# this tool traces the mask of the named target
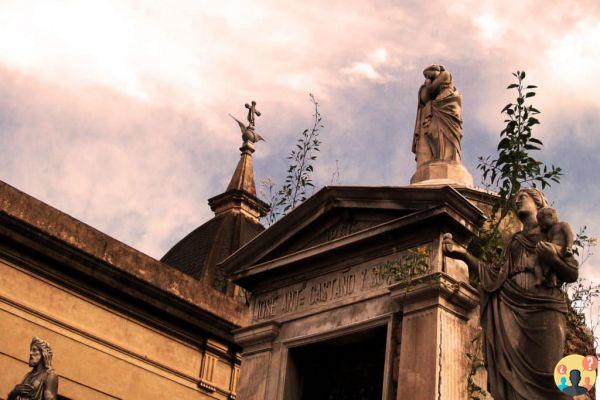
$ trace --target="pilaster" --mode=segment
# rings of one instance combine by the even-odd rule
[[[402,282],[389,287],[390,295],[401,306],[403,317],[401,327],[401,345],[398,373],[397,400],[403,399],[406,393],[410,392],[412,400],[462,399],[467,397],[467,379],[469,368],[467,364],[466,350],[469,342],[470,329],[468,323],[469,319],[475,317],[474,310],[478,303],[478,295],[475,289],[466,283],[462,282],[443,272],[438,272],[407,282]]]

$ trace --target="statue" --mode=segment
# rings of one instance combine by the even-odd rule
[[[566,336],[566,320],[567,306],[564,293],[560,286],[562,282],[574,282],[578,276],[578,264],[571,253],[559,251],[542,230],[537,220],[538,211],[548,205],[543,193],[535,189],[522,189],[517,195],[515,201],[517,215],[523,226],[522,230],[512,235],[503,253],[501,262],[497,264],[487,263],[476,258],[465,249],[455,243],[449,234],[444,235],[443,246],[445,255],[463,261],[468,265],[470,273],[478,276],[480,281],[480,320],[484,335],[484,351],[487,366],[489,390],[495,400],[566,400],[570,398],[558,390],[553,379],[554,368],[563,355]],[[554,284],[537,285],[535,271],[542,262],[558,278]]]
[[[548,242],[554,245],[558,254],[562,257],[568,257],[571,253],[574,241],[574,235],[568,223],[559,221],[558,214],[554,208],[548,207],[544,207],[539,210],[537,216],[537,221],[543,234],[544,234]],[[536,276],[536,282],[539,286],[544,283],[548,284],[552,287],[556,286],[556,274],[552,272],[549,266],[542,262],[535,270]]]
[[[462,112],[462,97],[453,84],[451,74],[443,66],[434,64],[426,68],[423,72],[426,82],[419,88],[417,113],[412,148],[412,152],[416,155],[417,167],[434,160],[461,162],[461,140],[463,136],[461,110]]]
[[[56,400],[58,389],[58,377],[51,366],[52,356],[52,351],[50,345],[46,342],[34,336],[31,342],[30,348],[29,365],[33,370],[26,374],[21,384],[16,385],[12,391],[8,394],[7,400]]]
[[[265,141],[265,139],[259,134],[255,132],[255,116],[261,116],[261,112],[256,109],[256,102],[252,100],[251,105],[246,102],[245,106],[248,110],[247,118],[248,122],[247,126],[242,122],[229,113],[230,117],[234,119],[238,124],[241,130],[242,135],[242,139],[244,143],[255,143],[261,140]]]
[[[255,127],[255,116],[261,116],[261,112],[256,109],[256,102],[252,101],[250,106],[247,102],[244,107],[248,109],[247,119],[250,127]]]

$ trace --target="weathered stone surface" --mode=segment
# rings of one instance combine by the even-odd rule
[[[229,298],[222,293],[128,246],[58,210],[12,187],[4,182],[0,182],[0,216],[11,219],[59,241],[102,262],[105,268],[123,272],[161,290],[228,321],[235,326],[242,326],[246,320],[246,308],[233,299]]]
[[[411,184],[416,185],[456,185],[473,186],[473,179],[471,175],[461,163],[455,162],[434,161],[429,163],[418,166],[418,167],[415,173],[411,178]]]
[[[412,151],[415,155],[417,166],[415,174],[411,177],[411,184],[454,184],[472,186],[473,182],[472,175],[461,165],[462,155],[461,141],[463,137],[462,118],[462,97],[454,85],[451,73],[442,66],[433,64],[423,71],[425,81],[419,90],[417,113],[413,138]]]
[[[469,286],[464,264],[445,261],[442,255],[442,235],[446,229],[463,238],[472,236],[483,219],[481,211],[450,187],[412,187],[408,188],[328,188],[321,191],[225,261],[225,266],[235,267],[234,279],[254,293],[251,301],[252,317],[250,325],[235,332],[235,340],[243,347],[240,391],[249,400],[301,399],[304,393],[314,393],[313,387],[303,393],[301,382],[314,376],[314,370],[307,374],[306,365],[316,368],[328,364],[330,370],[335,370],[335,362],[319,362],[317,348],[326,351],[328,343],[335,347],[350,342],[357,346],[368,342],[361,340],[383,329],[386,334],[382,381],[367,382],[365,388],[381,387],[383,400],[403,399],[408,391],[414,399],[464,398],[467,386],[466,356],[472,327],[469,321],[476,319],[477,292]],[[413,248],[427,248],[423,254],[435,285],[395,285],[391,291],[392,277],[381,273],[388,264],[413,268],[405,255]],[[343,387],[323,387],[323,394],[346,393],[354,381]],[[360,366],[374,361],[356,357],[352,362]],[[371,223],[366,223],[364,208],[369,210]],[[310,354],[318,359],[309,360],[297,354]],[[331,386],[339,380],[334,379],[324,384]]]

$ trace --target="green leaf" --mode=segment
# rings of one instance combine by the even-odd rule
[[[499,143],[497,147],[498,150],[503,149],[507,149],[510,147],[511,143],[510,139],[508,138],[503,138]]]
[[[540,148],[536,146],[532,145],[526,145],[524,146],[526,150],[540,150]]]

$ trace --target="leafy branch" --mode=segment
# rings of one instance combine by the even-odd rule
[[[296,142],[294,147],[287,158],[289,162],[287,169],[287,175],[281,188],[276,189],[276,183],[269,178],[265,179],[261,182],[260,192],[267,198],[267,202],[270,206],[269,212],[265,217],[267,225],[271,225],[293,208],[307,198],[309,188],[314,188],[312,176],[316,159],[322,143],[319,139],[320,130],[324,127],[319,109],[319,104],[312,93],[310,99],[314,107],[312,128],[308,128],[301,132]]]
[[[494,217],[499,210],[501,215],[494,221],[496,228],[508,214],[512,207],[515,196],[523,186],[527,184],[536,187],[540,185],[543,190],[553,182],[559,183],[562,172],[561,168],[553,165],[549,167],[532,156],[532,152],[541,150],[543,142],[533,136],[533,127],[541,123],[536,116],[541,113],[538,109],[527,103],[527,99],[535,96],[536,85],[525,85],[524,81],[526,76],[525,71],[518,71],[512,75],[516,78],[516,83],[510,84],[507,89],[516,89],[517,93],[516,102],[507,104],[501,111],[507,118],[503,121],[507,124],[500,134],[501,139],[497,147],[497,156],[479,157],[477,169],[482,171],[484,185],[489,188],[497,190],[499,197],[492,210]]]
[[[500,133],[500,140],[497,146],[497,154],[493,156],[479,157],[477,169],[482,170],[482,183],[486,188],[496,191],[498,195],[492,207],[491,217],[487,227],[478,238],[471,243],[471,249],[474,254],[490,262],[498,262],[501,255],[501,250],[504,246],[504,239],[500,229],[501,224],[514,208],[514,200],[517,194],[524,186],[547,188],[553,183],[559,183],[562,172],[561,168],[553,165],[549,167],[534,157],[533,152],[541,150],[544,143],[533,135],[533,127],[540,124],[538,117],[540,111],[532,105],[528,104],[528,100],[536,95],[535,90],[538,86],[525,84],[526,72],[518,71],[512,74],[516,79],[516,83],[509,84],[507,90],[516,90],[516,100],[506,105],[501,111],[506,125]]]

